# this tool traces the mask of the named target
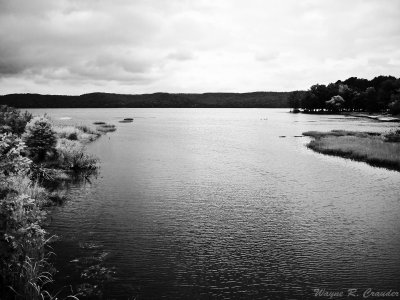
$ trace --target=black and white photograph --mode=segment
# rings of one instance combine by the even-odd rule
[[[14,0],[0,0],[0,300],[35,300],[282,299],[286,300],[400,299],[400,0]]]

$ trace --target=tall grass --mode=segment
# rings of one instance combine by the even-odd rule
[[[112,132],[116,131],[116,126],[112,124],[100,124],[102,125],[98,125],[96,129],[102,133]]]
[[[59,139],[58,143],[56,147],[57,152],[58,156],[56,161],[56,165],[63,169],[76,171],[81,170],[92,170],[97,169],[98,159],[89,154],[85,152],[85,146],[79,142],[65,139]]]
[[[74,140],[76,141],[85,142],[84,143],[93,141],[97,139],[101,134],[102,133],[98,131],[91,128],[87,126],[65,126],[57,125],[53,127],[53,128],[59,138],[64,139]]]
[[[377,134],[340,131],[326,133],[320,132],[307,132],[303,134],[316,138],[310,142],[307,147],[313,150],[321,153],[339,156],[359,161],[362,161],[374,166],[378,166],[400,171],[400,143],[396,142],[387,142],[383,136]]]

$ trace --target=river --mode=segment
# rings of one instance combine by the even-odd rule
[[[117,131],[106,135],[88,146],[88,151],[101,158],[101,168],[98,175],[88,183],[69,186],[70,201],[52,211],[48,231],[61,237],[54,245],[58,287],[90,282],[98,285],[105,299],[296,299],[312,297],[317,289],[341,291],[350,288],[400,291],[400,173],[349,160],[315,153],[305,147],[308,138],[300,137],[303,131],[340,129],[381,132],[393,128],[394,124],[334,115],[289,114],[287,109],[41,109],[30,110],[36,114],[47,112],[55,121],[67,124],[90,124],[95,121],[104,121],[117,125]],[[104,280],[90,279],[91,269],[104,274]],[[134,117],[134,123],[117,123],[125,117]]]

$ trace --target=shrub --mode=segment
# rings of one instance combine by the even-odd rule
[[[54,130],[59,138],[63,138],[76,141],[88,142],[92,141],[96,139],[101,135],[100,132],[93,130],[86,126],[54,126]]]
[[[28,176],[32,162],[24,156],[25,146],[20,137],[12,134],[5,134],[0,137],[0,215],[0,295],[6,299],[41,299],[48,294],[44,289],[45,285],[52,281],[52,267],[47,261],[48,252],[44,248],[49,241],[46,231],[42,229],[41,224],[45,217],[45,213],[41,208],[47,198],[47,194],[44,188],[40,187],[37,182],[32,182]]]
[[[27,124],[25,132],[23,136],[24,141],[27,146],[29,152],[29,156],[36,161],[43,161],[49,153],[53,153],[54,152],[57,140],[56,135],[49,120],[44,117],[35,117]]]
[[[80,170],[92,170],[97,168],[97,164],[98,160],[89,154],[85,153],[85,148],[82,144],[78,142],[65,139],[60,139],[57,145],[57,164],[60,168],[64,169],[77,171]]]
[[[6,134],[0,135],[0,179],[5,176],[9,176],[12,174],[18,174],[25,175],[29,172],[32,161],[28,158],[23,155],[26,150],[26,146],[20,138],[13,134]]]
[[[23,299],[39,299],[44,292],[43,287],[46,283],[51,282],[52,273],[52,269],[51,265],[47,263],[46,257],[45,246],[49,242],[46,231],[41,228],[40,223],[45,219],[45,214],[36,203],[35,199],[23,194],[17,195],[11,192],[0,202],[0,215],[2,236],[0,242],[2,251],[0,255],[0,267],[2,295],[10,295],[14,293],[21,295]]]
[[[0,133],[4,133],[9,132],[13,133],[17,135],[21,135],[24,131],[27,123],[32,119],[32,115],[27,112],[22,113],[18,110],[14,108],[4,105],[0,106]]]

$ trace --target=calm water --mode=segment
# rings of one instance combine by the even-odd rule
[[[365,164],[314,153],[304,146],[308,138],[296,136],[307,130],[326,130],[337,129],[383,131],[395,125],[338,116],[294,115],[280,109],[59,109],[46,111],[56,120],[66,117],[73,118],[62,123],[90,124],[94,121],[106,121],[117,125],[117,131],[106,135],[87,148],[102,160],[100,173],[90,184],[70,187],[71,200],[53,211],[49,230],[62,238],[54,246],[57,254],[58,282],[63,286],[97,282],[106,299],[237,299],[305,299],[311,296],[314,288],[340,290],[350,288],[400,291],[400,173],[372,167]],[[100,281],[89,278],[92,268],[115,273]],[[122,124],[117,121],[126,117],[135,117],[134,123]],[[45,110],[31,110],[39,114]]]

